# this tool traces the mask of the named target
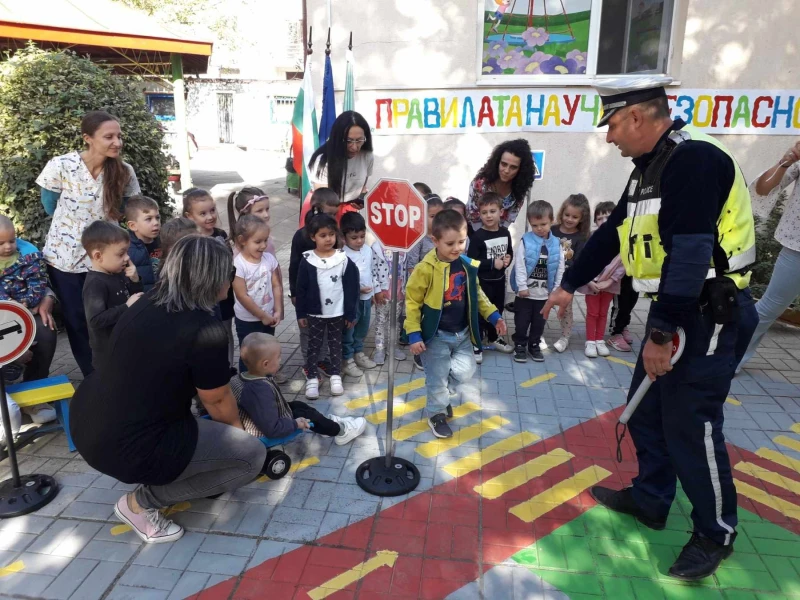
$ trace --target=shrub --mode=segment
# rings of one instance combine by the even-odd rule
[[[121,123],[124,138],[123,159],[133,166],[143,193],[155,199],[159,204],[165,217],[172,214],[167,188],[166,160],[163,151],[163,134],[156,121],[147,109],[143,95],[130,78],[114,75],[109,70],[73,53],[45,51],[31,45],[0,63],[0,205],[0,210],[12,218],[19,234],[41,247],[51,222],[40,203],[40,190],[35,181],[49,158],[84,148],[80,132],[80,122],[83,115],[89,110],[105,110],[118,117]]]

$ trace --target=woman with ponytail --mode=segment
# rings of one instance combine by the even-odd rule
[[[61,302],[65,325],[74,357],[84,375],[91,373],[91,352],[82,298],[83,284],[91,263],[80,242],[83,229],[95,220],[119,221],[123,214],[124,199],[141,192],[133,167],[121,160],[120,155],[123,144],[120,124],[115,117],[104,111],[90,111],[81,120],[81,132],[86,148],[53,158],[49,161],[36,181],[41,188],[41,200],[47,214],[53,217],[43,250],[52,287]]]

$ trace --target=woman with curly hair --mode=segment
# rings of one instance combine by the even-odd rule
[[[501,143],[495,147],[486,163],[479,171],[470,185],[467,205],[467,218],[474,230],[482,226],[477,201],[487,192],[496,192],[503,198],[500,226],[508,227],[515,222],[523,202],[533,183],[535,169],[530,147],[525,139],[516,139]]]

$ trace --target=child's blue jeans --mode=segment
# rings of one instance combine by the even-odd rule
[[[476,366],[469,329],[465,328],[462,332],[455,333],[439,330],[433,339],[426,343],[426,350],[420,355],[425,369],[427,398],[427,411],[429,416],[445,412],[449,401],[448,380],[452,379],[459,384],[468,381],[474,373]]]
[[[371,300],[359,300],[357,307],[357,322],[353,328],[347,328],[343,331],[342,344],[342,356],[343,360],[351,359],[355,354],[363,351],[364,340],[368,334],[371,317]]]

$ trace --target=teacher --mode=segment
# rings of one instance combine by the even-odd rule
[[[233,266],[230,251],[213,238],[191,235],[176,242],[161,268],[159,280],[150,293],[126,310],[113,331],[108,355],[103,358],[102,367],[90,375],[79,388],[71,403],[71,431],[76,447],[88,464],[102,473],[138,487],[118,501],[114,513],[148,543],[171,542],[181,537],[184,529],[168,519],[158,510],[185,500],[222,494],[252,481],[263,467],[267,451],[260,441],[243,430],[236,403],[229,384],[228,339],[223,326],[213,315],[214,306],[227,296]],[[195,394],[214,421],[194,418],[190,408]]]
[[[530,146],[525,139],[515,139],[496,145],[486,163],[479,171],[469,187],[467,206],[467,219],[474,229],[481,228],[481,222],[478,202],[485,192],[497,192],[503,199],[500,218],[500,225],[507,228],[515,222],[523,202],[531,188],[534,178],[535,169]]]
[[[83,229],[93,221],[106,219],[117,222],[122,216],[123,198],[142,193],[133,168],[121,160],[120,155],[123,145],[121,128],[117,118],[104,111],[90,111],[81,120],[81,133],[87,149],[51,158],[35,182],[41,187],[41,200],[47,214],[53,217],[43,250],[51,284],[61,304],[64,321],[73,355],[84,376],[92,371],[92,356],[82,298],[83,285],[91,263],[80,242]]]

